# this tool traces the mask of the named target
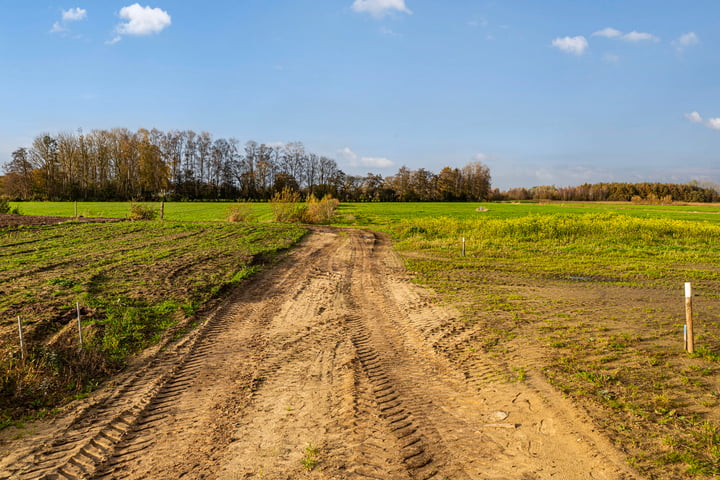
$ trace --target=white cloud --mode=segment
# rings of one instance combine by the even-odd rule
[[[695,45],[699,43],[699,38],[694,32],[690,32],[680,36],[676,42],[680,45],[686,47]]]
[[[683,115],[689,121],[693,123],[702,124],[707,127],[711,129],[720,131],[720,118],[708,118],[705,122],[701,116],[698,112],[694,111]]]
[[[703,121],[702,117],[701,116],[696,110],[692,112],[684,115],[684,117],[688,120],[693,123],[702,123]]]
[[[391,167],[395,164],[390,160],[383,157],[363,157],[358,161],[358,166],[378,168],[386,168]],[[717,120],[720,121],[720,119]]]
[[[592,33],[592,36],[599,36],[603,37],[612,38],[618,37],[622,35],[622,32],[610,27],[606,28]]]
[[[384,157],[360,157],[348,147],[338,150],[336,153],[339,159],[350,167],[354,168],[358,167],[379,168],[387,168],[396,165],[392,161]]]
[[[87,10],[79,8],[71,8],[67,10],[63,10],[61,16],[61,20],[54,23],[49,33],[61,33],[70,31],[67,25],[70,21],[71,22],[83,20],[87,18]]]
[[[588,47],[588,43],[584,36],[578,36],[574,37],[567,37],[557,38],[553,40],[552,45],[557,48],[567,53],[578,55],[583,55]]]
[[[682,35],[677,39],[672,42],[672,43],[680,53],[686,48],[697,45],[700,41],[698,36],[693,32],[689,32]]]
[[[119,36],[115,36],[114,38],[105,42],[105,44],[109,45],[113,45],[121,41],[123,37]]]
[[[64,22],[73,21],[78,21],[87,18],[87,10],[79,8],[71,8],[62,12],[62,19]]]
[[[344,148],[336,152],[339,158],[348,163],[352,164],[357,161],[357,155],[348,147]]]
[[[622,35],[622,39],[629,42],[641,42],[645,41],[658,42],[661,40],[659,38],[649,33],[633,31],[632,32]]]
[[[714,130],[720,130],[720,118],[709,118],[706,123],[706,126]]]
[[[473,160],[482,162],[486,161],[490,159],[490,156],[486,154],[482,153],[477,153],[472,156]]]
[[[624,33],[612,27],[608,27],[595,32],[590,36],[596,36],[610,38],[619,38],[628,42],[642,42],[644,41],[657,42],[661,41],[658,37],[650,33],[633,31],[628,33],[622,34]]]
[[[52,27],[50,31],[50,33],[59,33],[67,31],[67,27],[62,26],[60,22],[55,22]]]
[[[377,18],[380,18],[394,10],[409,14],[413,13],[405,6],[405,0],[355,0],[352,5],[352,9],[359,13],[368,13]]]
[[[139,36],[159,33],[171,24],[171,16],[165,11],[159,8],[143,7],[137,3],[122,8],[119,13],[119,17],[127,21],[116,26],[116,32],[121,35],[135,35]]]

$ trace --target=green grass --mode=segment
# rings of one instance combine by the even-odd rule
[[[558,202],[544,204],[538,203],[461,203],[342,203],[338,211],[338,222],[343,223],[386,228],[400,221],[445,217],[459,220],[488,219],[510,219],[531,216],[553,216],[559,214],[577,215],[577,214],[614,212],[628,216],[641,218],[672,219],[720,223],[720,205],[695,205],[685,206],[637,205],[621,203],[614,204]],[[487,211],[477,212],[478,207],[486,207]]]
[[[614,212],[641,218],[659,218],[696,221],[700,220],[720,224],[720,206],[716,205],[638,205],[619,203],[593,203],[555,202],[544,204],[531,202],[517,203],[396,203],[344,203],[339,206],[337,223],[341,224],[378,227],[386,227],[402,220],[447,217],[465,221],[478,218],[507,219],[536,215],[577,214],[607,212]],[[165,219],[171,221],[221,221],[227,218],[228,208],[237,203],[229,202],[165,202]],[[78,214],[87,217],[127,218],[130,211],[130,202],[78,202]],[[22,214],[74,217],[74,202],[11,202],[11,207],[18,207]],[[249,203],[260,221],[270,221],[272,214],[269,203]],[[159,208],[160,202],[148,202],[147,204]],[[475,211],[479,207],[487,208],[485,212]]]
[[[225,221],[228,216],[228,209],[238,203],[230,202],[166,202],[164,206],[164,219],[168,221]],[[75,202],[11,202],[11,206],[19,208],[21,213],[26,215],[71,217],[75,215]],[[129,218],[131,202],[77,202],[78,215],[85,217]],[[270,221],[272,217],[272,212],[268,203],[250,203],[253,211],[259,221]],[[155,207],[159,212],[160,202],[145,202],[140,204]]]

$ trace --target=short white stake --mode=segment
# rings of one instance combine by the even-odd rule
[[[690,282],[685,282],[685,296],[686,318],[686,348],[687,352],[691,354],[694,353],[694,340],[693,323],[692,300],[692,288]]]
[[[79,302],[76,301],[77,319],[79,338],[79,347],[82,348],[83,346],[83,337],[82,333],[81,316],[80,311]]]
[[[22,322],[20,316],[17,317],[18,322],[19,336],[20,343],[21,359],[24,365],[25,359],[25,349]]]

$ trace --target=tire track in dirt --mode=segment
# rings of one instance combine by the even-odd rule
[[[94,401],[60,420],[56,425],[22,445],[15,446],[16,452],[0,461],[0,478],[40,479],[61,478],[75,479],[92,477],[97,473],[102,474],[119,459],[126,461],[133,448],[144,440],[142,432],[154,432],[156,424],[168,416],[167,410],[189,386],[202,363],[206,360],[218,338],[238,316],[233,314],[239,303],[236,297],[243,292],[235,292],[203,326],[191,335],[162,351],[140,368],[130,372],[120,379],[114,389],[109,389],[95,397]],[[255,296],[261,298],[271,285],[282,291],[287,282],[295,284],[303,273],[295,270],[277,269],[265,275],[265,281],[258,281],[254,286]],[[318,254],[318,248],[310,246],[300,253],[308,260]],[[267,301],[262,310],[266,310],[275,304]]]
[[[401,267],[384,237],[362,230],[317,229],[273,269],[263,272],[230,295],[201,328],[182,341],[172,344],[116,384],[97,393],[84,409],[74,412],[19,446],[18,454],[0,461],[0,479],[13,478],[99,478],[338,479],[551,479],[564,478],[629,479],[634,477],[618,466],[620,456],[602,452],[591,442],[578,440],[587,433],[562,415],[555,415],[544,399],[551,393],[536,386],[467,380],[495,367],[491,361],[459,362],[453,352],[473,335],[449,322],[457,312],[423,303],[410,283],[397,277]]]

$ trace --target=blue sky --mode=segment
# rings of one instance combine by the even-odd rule
[[[373,172],[391,175],[402,165],[435,171],[479,159],[490,167],[494,186],[502,189],[549,184],[561,186],[600,181],[720,181],[720,3],[715,0],[534,0],[530,1],[332,0],[151,1],[79,0],[62,1],[3,0],[0,29],[0,164],[9,160],[11,152],[41,133],[116,127],[209,130],[213,135],[267,143],[302,141],[310,151],[335,158],[344,171],[354,174]]]

